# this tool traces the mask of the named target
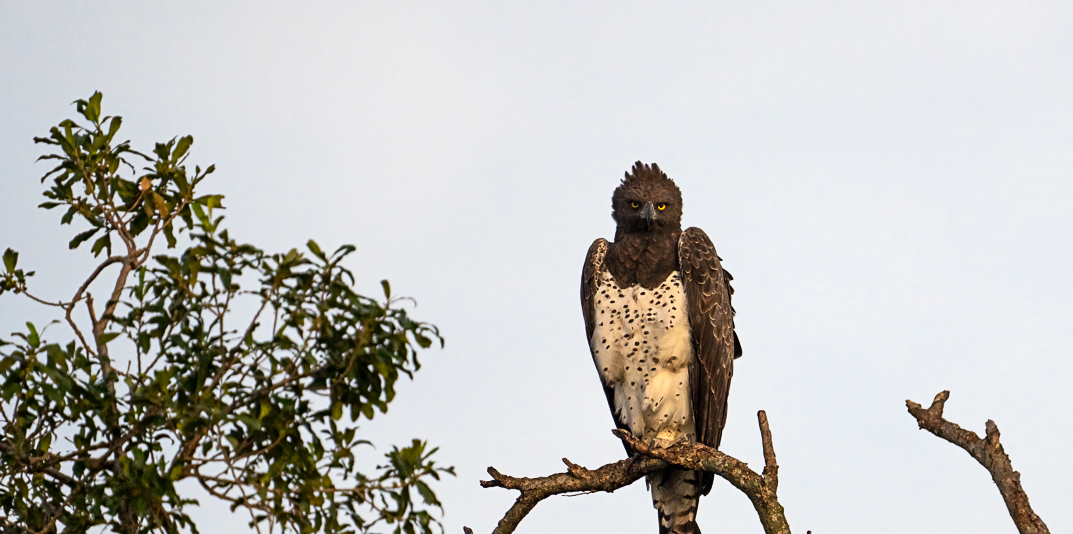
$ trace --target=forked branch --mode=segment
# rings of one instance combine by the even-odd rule
[[[666,447],[651,446],[622,430],[613,431],[630,449],[637,452],[636,456],[592,470],[576,465],[564,458],[568,472],[535,478],[514,477],[506,476],[489,466],[488,471],[494,480],[480,482],[483,488],[500,487],[519,490],[521,494],[496,527],[492,534],[511,534],[520,522],[541,500],[556,494],[603,491],[610,492],[631,484],[649,473],[667,468],[669,464],[713,473],[725,479],[744,493],[754,505],[766,534],[790,534],[782,505],[777,501],[777,465],[766,414],[761,410],[758,414],[761,432],[765,463],[762,475],[752,471],[745,463],[710,447],[700,444],[683,442]],[[469,528],[463,528],[467,534],[473,534]]]
[[[988,420],[985,426],[986,432],[984,438],[947,420],[942,417],[944,406],[950,395],[950,391],[944,391],[936,395],[930,407],[925,410],[921,405],[910,400],[905,401],[909,412],[917,420],[919,427],[963,449],[987,469],[996,485],[1020,534],[1049,534],[1049,529],[1030,507],[1028,498],[1020,483],[1020,474],[1012,468],[1011,462],[999,441],[1000,434],[996,424],[992,420]]]

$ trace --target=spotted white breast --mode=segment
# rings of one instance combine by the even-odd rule
[[[609,272],[604,272],[595,299],[595,328],[589,343],[601,380],[614,391],[614,407],[616,420],[625,422],[631,433],[645,440],[672,440],[684,437],[695,440],[695,429],[689,392],[689,373],[692,349],[684,292],[678,273],[674,272],[655,289],[648,289],[639,285],[623,288],[618,285]]]

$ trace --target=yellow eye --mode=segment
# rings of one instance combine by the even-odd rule
[[[662,211],[663,209],[664,211],[667,206],[665,203],[660,203],[658,204],[657,205],[657,209]]]
[[[634,201],[630,204],[632,208],[638,208],[641,206],[640,202]]]

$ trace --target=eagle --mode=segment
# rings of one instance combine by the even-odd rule
[[[581,284],[581,302],[590,350],[616,425],[648,443],[667,445],[685,440],[718,448],[726,419],[728,394],[735,359],[741,355],[741,347],[734,329],[734,311],[731,305],[731,275],[723,269],[711,239],[700,228],[681,229],[682,197],[678,186],[656,165],[637,162],[612,194],[612,216],[617,225],[613,243],[601,238],[594,241],[586,255]],[[696,516],[699,497],[711,491],[713,474],[673,467],[646,477],[658,515],[660,534],[699,534]]]

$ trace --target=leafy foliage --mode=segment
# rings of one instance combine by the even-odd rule
[[[84,222],[89,225],[68,243],[72,250],[94,238],[90,251],[105,258],[68,301],[50,302],[29,293],[26,280],[34,273],[17,269],[18,253],[6,250],[0,292],[20,293],[61,311],[76,340],[48,343],[33,323],[0,344],[0,418],[0,508],[4,530],[22,532],[81,532],[105,524],[120,533],[198,531],[185,509],[195,504],[181,482],[196,481],[212,496],[249,511],[254,528],[306,532],[365,532],[386,527],[397,533],[429,533],[437,522],[429,511],[441,505],[427,482],[453,470],[431,460],[436,449],[419,440],[385,454],[385,463],[372,469],[359,454],[365,444],[355,423],[387,410],[399,378],[419,370],[418,351],[442,340],[434,326],[412,320],[383,281],[385,301],[363,296],[353,291],[354,277],[341,263],[356,248],[347,245],[329,254],[309,240],[306,252],[269,253],[233,239],[214,212],[221,207],[221,195],[195,196],[195,188],[215,169],[185,166],[191,136],[156,144],[152,158],[114,140],[122,119],[100,116],[101,94],[75,102],[88,127],[66,119],[37,142],[57,147],[59,152],[41,157],[60,163],[41,180],[53,179],[41,208],[66,208],[60,223]],[[186,249],[170,254],[151,254],[158,235],[173,249],[185,233]],[[104,284],[109,295],[103,307],[94,303],[91,291]],[[140,174],[130,162],[138,160],[149,163]],[[97,279],[116,270],[114,284]],[[77,321],[75,312],[84,309],[87,317]]]

